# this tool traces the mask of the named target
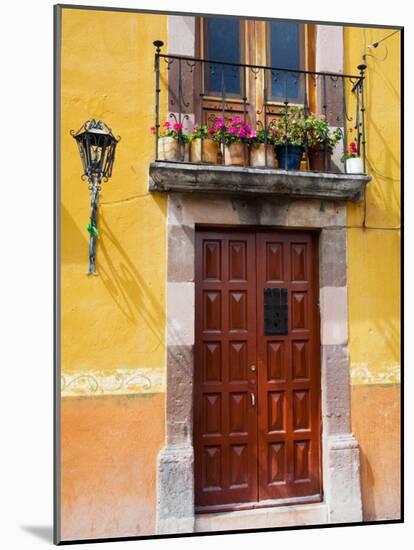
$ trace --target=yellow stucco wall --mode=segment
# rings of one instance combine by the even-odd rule
[[[353,28],[344,30],[345,58],[345,72],[354,74],[364,52],[375,55],[366,57],[366,110],[367,170],[372,179],[367,188],[366,203],[348,205],[348,283],[351,385],[351,409],[352,429],[359,443],[361,467],[361,489],[364,520],[400,519],[400,477],[401,473],[400,448],[400,186],[400,33],[393,35],[376,49],[367,49],[368,44],[379,41],[391,33],[390,29]],[[349,106],[352,114],[352,95],[348,94]],[[365,219],[366,230],[361,227]]]
[[[164,440],[166,269],[166,199],[148,193],[148,163],[154,156],[154,142],[149,131],[154,122],[154,101],[153,40],[167,40],[167,16],[63,8],[62,13],[61,89],[61,365],[62,370],[60,523],[62,540],[154,534],[155,528],[155,467],[157,455]],[[98,223],[100,234],[97,246],[97,276],[87,276],[89,235],[86,229],[90,213],[90,200],[86,182],[80,180],[81,166],[76,144],[69,132],[91,118],[102,119],[122,138],[118,146],[112,178],[102,186]]]
[[[363,203],[348,205],[348,256],[349,309],[351,384],[372,383],[395,383],[399,381],[400,343],[400,147],[400,33],[391,37],[376,49],[367,49],[367,45],[380,40],[392,32],[388,29],[346,27],[344,31],[345,73],[354,74],[364,52],[374,55],[376,59],[366,56],[366,112],[367,170],[372,179],[367,188],[365,208]],[[349,113],[354,115],[352,99],[349,94]],[[361,228],[364,218],[367,229]]]
[[[61,321],[63,394],[151,392],[164,391],[165,341],[166,200],[147,193],[148,163],[154,155],[154,143],[148,130],[154,123],[154,110],[148,107],[154,104],[153,40],[158,38],[166,42],[167,16],[69,9],[62,9],[61,96],[61,152],[62,156],[61,259]],[[76,145],[69,131],[78,129],[89,118],[103,119],[120,138],[112,178],[102,186],[98,224],[101,236],[97,246],[97,276],[87,276],[89,235],[86,229],[90,213],[90,201],[86,182],[80,181],[81,167]]]

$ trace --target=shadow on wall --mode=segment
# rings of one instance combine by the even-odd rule
[[[65,206],[62,203],[61,210],[61,226],[62,230],[61,241],[61,263],[85,264],[85,273],[87,270],[89,238],[86,228],[86,224],[83,233]]]
[[[105,287],[119,309],[128,321],[137,326],[139,317],[144,321],[157,340],[156,349],[163,344],[165,322],[162,317],[153,312],[160,311],[160,305],[158,297],[152,292],[151,287],[147,284],[111,229],[106,221],[104,212],[100,209],[99,216],[99,225],[101,237],[98,244],[97,256],[99,275]],[[108,250],[107,243],[109,242],[112,248],[116,249],[120,259],[115,263]],[[101,254],[104,261],[99,262],[99,254]]]
[[[363,502],[363,519],[367,521],[370,518],[376,518],[375,497],[374,499],[375,487],[375,477],[368,458],[360,446],[360,457],[361,473],[360,477],[362,498]]]

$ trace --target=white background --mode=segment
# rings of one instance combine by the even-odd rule
[[[50,546],[52,522],[52,458],[53,280],[52,275],[53,213],[53,110],[53,18],[51,0],[10,0],[1,4],[0,63],[0,198],[1,288],[0,389],[1,418],[0,545],[8,550]],[[196,3],[188,0],[91,1],[74,0],[77,4],[216,13],[323,20],[328,21],[405,25],[406,49],[406,149],[408,161],[412,158],[412,127],[413,19],[407,1],[341,1],[303,0],[270,2],[246,0],[210,0]],[[414,462],[411,424],[414,389],[412,355],[407,349],[406,360],[406,452],[406,524],[249,534],[112,543],[105,548],[201,548],[237,545],[242,548],[302,548],[323,550],[334,546],[336,550],[353,546],[359,549],[368,546],[377,550],[408,546],[408,541],[414,539],[413,515],[413,470]],[[413,235],[413,218],[410,214],[414,186],[412,166],[406,166],[405,184],[407,257],[406,330],[408,342],[412,333],[412,317],[408,312],[413,309],[411,246]],[[103,544],[87,545],[83,548],[101,548]]]

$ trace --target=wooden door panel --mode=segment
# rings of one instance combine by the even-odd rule
[[[285,352],[285,346],[284,342],[280,341],[267,341],[267,356],[266,360],[267,370],[267,382],[282,382],[286,380],[286,363],[284,358]]]
[[[257,501],[257,421],[256,404],[252,405],[251,393],[257,391],[256,373],[249,369],[256,362],[256,311],[255,307],[256,283],[255,258],[255,238],[253,233],[199,230],[196,234],[196,285],[195,408],[194,444],[195,450],[195,484],[196,506],[217,506],[232,503]]]
[[[302,232],[274,232],[256,231],[257,273],[257,316],[258,382],[259,386],[258,409],[259,500],[279,499],[315,495],[320,494],[320,409],[319,328],[317,306],[317,262],[315,241],[311,234]],[[263,297],[265,288],[286,288],[288,292],[288,330],[286,335],[265,336],[264,328]]]

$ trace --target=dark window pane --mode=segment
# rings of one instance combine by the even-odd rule
[[[298,70],[300,67],[300,24],[293,22],[272,22],[269,24],[270,30],[270,65],[273,67]],[[300,88],[300,75],[282,71],[272,71],[272,97],[284,98],[286,96],[290,99],[294,99],[299,98]]]
[[[236,19],[218,18],[205,18],[205,57],[210,60],[237,63],[241,63],[240,32],[240,21]],[[216,64],[210,64],[205,66],[207,87],[209,92],[221,93],[223,79],[226,94],[236,94],[240,95],[241,86],[240,77],[240,69],[237,67],[224,66]]]

